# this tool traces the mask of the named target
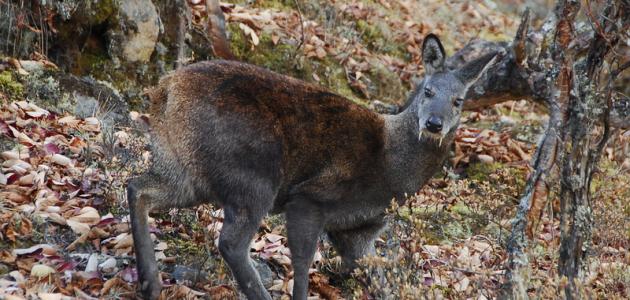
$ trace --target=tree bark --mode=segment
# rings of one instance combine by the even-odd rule
[[[619,30],[627,26],[630,22],[628,14],[630,7],[627,3],[608,1],[602,10],[600,19],[595,21],[595,36],[591,42],[585,63],[575,67],[572,93],[570,99],[572,108],[567,115],[568,121],[563,133],[562,177],[560,194],[561,206],[561,235],[559,268],[559,275],[568,278],[564,291],[565,297],[569,299],[581,298],[577,291],[576,282],[583,277],[584,262],[590,249],[592,222],[592,212],[590,200],[590,189],[592,178],[609,137],[610,112],[612,103],[612,83],[616,76],[613,72],[607,83],[602,82],[603,64],[618,43],[621,36]],[[597,120],[604,124],[603,132],[597,141]],[[604,114],[598,114],[597,110],[605,110]]]
[[[230,44],[226,34],[225,19],[218,0],[206,0],[206,6],[208,18],[207,36],[211,39],[213,52],[217,57],[230,60],[234,60],[235,58],[230,48]]]
[[[507,47],[510,54],[496,70],[495,77],[488,76],[467,94],[471,100],[467,108],[476,108],[516,96],[543,102],[550,112],[550,120],[533,161],[534,170],[529,179],[518,207],[507,249],[509,256],[503,297],[513,299],[527,299],[529,268],[527,253],[528,242],[533,236],[533,226],[540,217],[540,203],[545,203],[550,185],[554,183],[545,179],[550,170],[556,166],[561,169],[560,188],[561,212],[561,244],[559,256],[559,274],[567,279],[567,284],[563,288],[564,297],[568,299],[579,298],[576,283],[579,279],[586,255],[590,247],[592,216],[590,205],[590,186],[592,178],[609,136],[611,126],[623,127],[628,125],[628,100],[614,100],[613,83],[625,64],[615,71],[603,72],[604,61],[613,66],[619,58],[614,49],[625,30],[630,27],[629,4],[621,1],[608,1],[599,15],[600,19],[590,28],[597,28],[592,33],[579,32],[575,19],[581,8],[580,2],[575,0],[562,0],[557,2],[554,12],[545,22],[540,31],[526,34],[528,17],[527,11],[514,41],[511,45],[493,43],[480,48]],[[476,47],[472,44],[461,50],[462,57]],[[511,74],[512,81],[501,80],[506,74]],[[491,95],[490,99],[484,99],[482,95]],[[529,37],[527,42],[523,38],[525,34]],[[585,37],[593,37],[586,43]],[[608,76],[608,80],[603,80],[602,76]],[[533,40],[536,47],[529,45]]]
[[[185,38],[190,22],[190,14],[188,6],[185,0],[177,0],[178,17],[177,32],[177,56],[175,64],[177,70],[185,64],[186,58],[186,45]]]

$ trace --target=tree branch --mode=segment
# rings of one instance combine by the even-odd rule
[[[226,35],[225,22],[225,18],[218,0],[206,0],[206,7],[208,18],[207,34],[212,42],[212,49],[216,57],[230,60],[234,60],[235,58],[230,48],[230,44]]]
[[[511,100],[528,100],[545,105],[549,94],[549,83],[546,79],[548,70],[540,62],[549,59],[550,55],[548,46],[552,44],[550,28],[554,28],[558,18],[554,13],[545,21],[543,27],[539,30],[531,30],[529,13],[527,9],[522,17],[518,30],[512,42],[492,42],[481,40],[473,40],[448,59],[446,64],[449,69],[456,69],[480,56],[495,51],[505,50],[506,55],[502,60],[489,69],[487,73],[470,88],[466,96],[467,100],[464,105],[464,110],[475,110]],[[592,32],[584,32],[572,38],[567,46],[576,56],[586,56],[591,48]],[[611,126],[617,128],[630,129],[630,113],[628,108],[623,105],[614,105],[610,113]]]

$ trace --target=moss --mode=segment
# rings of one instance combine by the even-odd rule
[[[329,57],[325,57],[323,60],[305,59],[301,66],[301,72],[303,75],[302,79],[312,82],[316,82],[313,78],[312,74],[316,74],[321,80],[317,83],[324,86],[340,95],[345,97],[360,105],[367,106],[367,102],[357,97],[350,85],[348,81],[344,67],[340,65],[337,61]]]
[[[101,0],[99,1],[85,1],[85,7],[82,11],[84,15],[81,15],[81,21],[91,25],[95,25],[104,23],[117,9],[118,4],[113,0]]]
[[[376,21],[376,24],[371,24],[364,20],[358,20],[356,23],[356,30],[361,37],[364,43],[370,50],[383,53],[407,61],[411,58],[403,43],[398,43],[394,41],[388,25],[380,21]]]
[[[472,180],[480,181],[481,182],[491,180],[489,175],[495,172],[502,167],[502,163],[494,163],[475,163],[470,165],[466,170],[468,177]]]
[[[515,185],[516,189],[519,193],[523,191],[526,185],[526,175],[527,177],[526,171],[512,168],[508,170],[510,170],[510,174],[514,180]]]
[[[116,3],[112,0],[103,0],[95,2],[96,7],[88,10],[91,14],[93,22],[92,24],[99,24],[104,22],[115,12],[116,8]]]
[[[498,240],[499,244],[504,245],[506,245],[508,241],[508,238],[510,234],[510,229],[512,228],[504,228],[499,224],[495,222],[491,222],[483,229],[482,234],[483,234],[491,238]]]
[[[231,3],[237,4],[242,6],[246,6],[250,4],[254,7],[260,8],[264,8],[280,10],[293,10],[296,8],[295,4],[295,0],[266,0],[262,1],[240,0],[232,0]]]
[[[205,248],[204,244],[196,242],[191,239],[187,239],[175,238],[168,236],[164,236],[163,240],[167,241],[170,247],[164,252],[168,256],[176,256],[195,259],[201,257],[206,257],[208,254]]]
[[[514,191],[518,193],[522,192],[526,184],[526,172],[521,169],[511,167],[507,167],[502,163],[497,162],[491,163],[482,163],[480,162],[472,164],[467,168],[466,173],[472,181],[483,182],[488,182],[491,184],[496,184],[503,185],[507,184],[512,187]]]
[[[267,8],[281,10],[291,10],[295,9],[295,1],[293,0],[268,0],[264,1],[256,1],[254,6],[262,8]]]
[[[377,27],[368,23],[366,20],[358,20],[356,23],[357,30],[360,33],[363,40],[369,47],[374,47],[381,46],[381,43],[384,38],[381,30]]]
[[[275,46],[269,33],[262,33],[259,37],[260,43],[256,46],[253,45],[250,37],[245,35],[236,23],[230,23],[227,27],[230,34],[230,45],[232,52],[239,60],[246,61],[253,64],[258,65],[279,73],[290,75],[300,78],[303,74],[295,67],[298,66],[294,63],[296,54],[296,47],[291,45],[279,43]]]
[[[371,89],[372,98],[377,99],[384,102],[401,104],[406,98],[408,91],[403,84],[399,76],[395,73],[391,71],[384,65],[380,62],[375,60],[369,63],[373,67],[368,76],[371,80],[372,84]]]
[[[416,230],[421,231],[421,235],[426,243],[431,244],[439,244],[458,239],[463,239],[471,236],[473,231],[484,224],[480,221],[483,217],[473,213],[469,210],[459,209],[449,211],[431,206],[415,208],[410,212],[407,207],[402,207],[398,209],[398,215],[404,220],[411,222],[414,220],[419,221],[423,224],[416,224]]]
[[[24,90],[23,86],[20,82],[15,79],[10,71],[3,71],[0,75],[0,91],[8,97],[12,101],[21,99],[23,96]]]

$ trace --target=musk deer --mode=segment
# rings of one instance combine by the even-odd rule
[[[415,193],[440,167],[447,154],[459,122],[464,96],[468,88],[496,58],[494,53],[483,56],[456,70],[447,70],[444,65],[445,51],[436,35],[428,35],[424,40],[422,58],[426,74],[424,80],[416,87],[403,111],[396,115],[380,115],[320,87],[244,63],[225,61],[199,62],[180,69],[162,79],[157,87],[150,91],[151,112],[156,121],[153,125],[153,163],[148,172],[129,182],[127,191],[139,278],[139,289],[144,298],[154,299],[159,296],[161,285],[147,221],[149,211],[194,206],[209,201],[224,208],[224,221],[219,240],[219,250],[243,293],[250,299],[271,299],[250,261],[249,251],[250,243],[262,220],[269,213],[285,212],[294,276],[293,299],[306,299],[308,292],[308,270],[315,252],[319,235],[326,232],[347,267],[352,267],[357,259],[374,251],[373,241],[384,225],[384,213],[393,198],[404,201],[405,195]]]

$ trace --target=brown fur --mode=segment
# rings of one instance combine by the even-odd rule
[[[230,61],[209,61],[189,66],[163,79],[149,95],[152,102],[151,111],[156,122],[154,129],[158,135],[167,136],[174,156],[191,155],[190,160],[200,159],[194,155],[205,155],[204,151],[190,153],[191,146],[204,137],[198,136],[204,123],[190,122],[201,107],[209,105],[215,107],[218,113],[237,117],[258,130],[259,137],[270,143],[278,143],[282,145],[281,187],[275,207],[276,212],[286,200],[288,193],[296,193],[300,183],[309,180],[309,188],[314,189],[313,185],[324,186],[351,179],[374,170],[374,165],[383,149],[383,117],[323,88],[251,65]],[[177,100],[170,108],[165,104],[167,95]],[[179,129],[173,133],[172,128],[188,128],[184,135]]]

